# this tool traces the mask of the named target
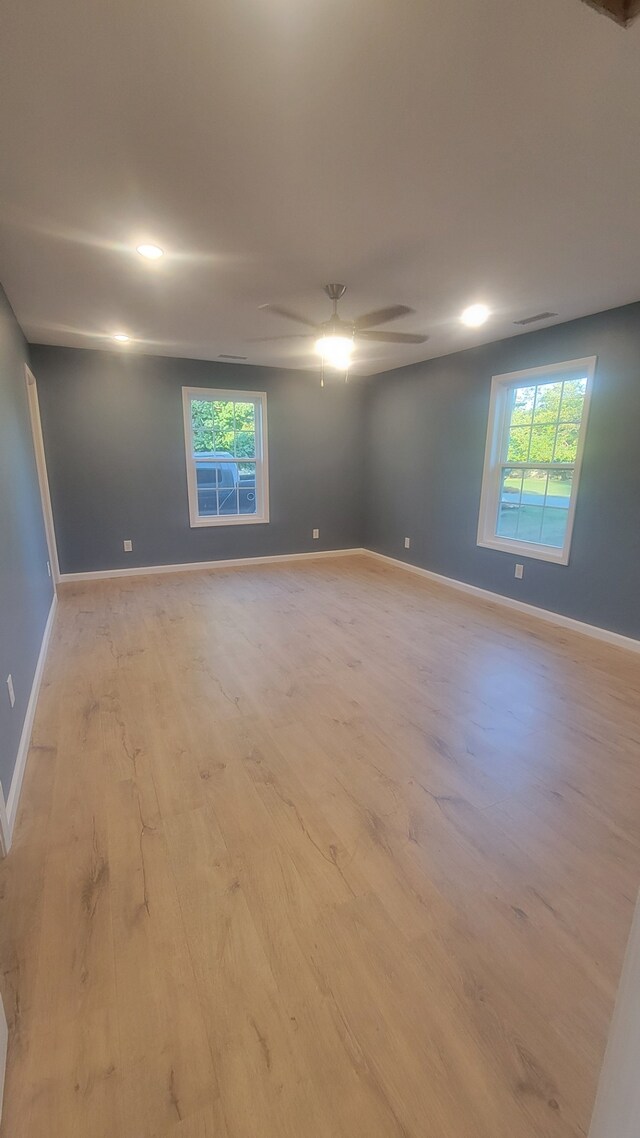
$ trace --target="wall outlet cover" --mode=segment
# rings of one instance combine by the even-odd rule
[[[313,539],[319,539],[319,529],[315,528],[314,530],[313,528],[312,535]]]
[[[7,678],[7,686],[9,697],[11,707],[13,708],[15,704],[15,695],[12,677],[10,673]]]
[[[409,537],[405,537],[404,541],[404,545],[405,549],[409,549],[410,547],[410,539]]]
[[[516,563],[515,568],[515,578],[519,579],[523,578],[524,571],[524,567],[522,564]]]
[[[123,543],[125,553],[126,552],[131,552],[132,550],[132,540],[130,539],[125,539]]]

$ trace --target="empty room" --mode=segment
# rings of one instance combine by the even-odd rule
[[[640,0],[92,0],[4,0],[0,45],[0,1138],[639,1138],[640,1121]]]

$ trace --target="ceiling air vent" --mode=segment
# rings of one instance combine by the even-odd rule
[[[242,361],[247,360],[247,356],[240,355],[224,354],[220,354],[218,358],[223,359],[229,360]]]
[[[516,325],[525,326],[548,319],[557,317],[558,313],[545,311],[528,317],[512,322]]]

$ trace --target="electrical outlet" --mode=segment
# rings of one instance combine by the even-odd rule
[[[516,563],[515,568],[515,578],[519,579],[523,578],[524,571],[524,567],[522,564]]]
[[[315,528],[314,530],[313,528],[312,535],[313,539],[319,539],[319,529]]]
[[[47,572],[49,577],[51,577],[51,568],[49,560],[47,560],[46,564],[47,568]]]
[[[409,550],[410,546],[410,539],[409,537],[405,537],[404,542],[404,548]]]
[[[15,704],[15,695],[12,677],[10,673],[7,678],[7,685],[10,703],[11,707],[13,708]]]
[[[131,552],[132,550],[132,540],[130,539],[125,539],[123,543],[125,553],[126,552]]]

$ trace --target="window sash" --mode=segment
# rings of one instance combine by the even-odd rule
[[[583,381],[585,375],[565,374],[558,376],[546,377],[533,383],[527,380],[505,385],[505,412],[502,423],[502,440],[500,452],[507,463],[512,438],[519,436],[528,441],[528,448],[530,452],[535,442],[540,443],[540,432],[551,432],[553,436],[550,453],[554,456],[562,428],[570,428],[577,429],[579,435],[584,407],[584,396],[580,409],[580,418],[565,418],[567,409],[566,398],[566,385]],[[557,408],[554,417],[541,419],[537,418],[542,392],[552,387],[561,389]],[[534,391],[533,400],[530,410],[530,416],[526,422],[512,421],[518,399],[518,394],[523,391]],[[536,461],[529,453],[526,461],[532,464]]]
[[[194,451],[192,455],[192,460],[201,463],[216,465],[227,463],[237,465],[251,463],[256,464],[259,460],[255,457],[243,457],[225,456],[217,457],[206,455],[201,452]]]
[[[210,526],[267,523],[269,518],[267,427],[266,392],[229,391],[216,389],[182,388],[185,441],[185,454],[190,525],[193,529]],[[254,407],[254,422],[255,454],[249,457],[229,455],[209,455],[194,450],[194,430],[192,407],[193,401],[216,402],[252,403]],[[238,512],[226,515],[200,515],[199,510],[196,464],[211,466],[233,465],[237,466],[252,465],[255,471],[256,512],[252,514]],[[240,487],[238,483],[237,492],[238,507]]]
[[[543,469],[551,471],[574,470],[577,463],[567,463],[541,462],[533,459],[525,462],[519,461],[506,461],[502,460],[498,465],[502,468],[525,469]]]

